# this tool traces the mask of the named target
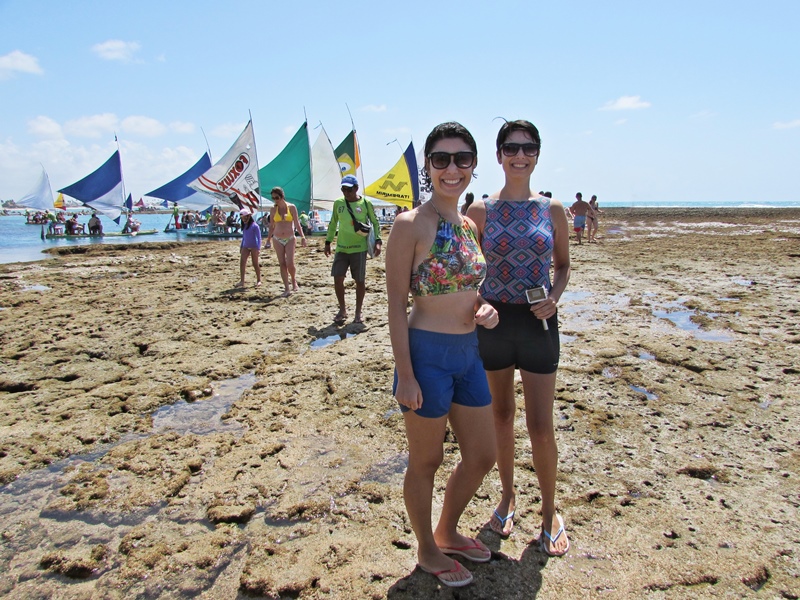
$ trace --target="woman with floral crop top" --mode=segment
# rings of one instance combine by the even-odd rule
[[[477,161],[476,143],[470,133],[459,123],[441,123],[428,136],[425,146],[425,173],[433,185],[432,199],[414,210],[399,214],[394,222],[386,253],[386,272],[390,335],[396,366],[393,392],[403,412],[409,448],[409,461],[404,483],[404,497],[409,518],[418,542],[418,567],[435,576],[445,586],[458,587],[471,583],[473,575],[450,555],[478,562],[488,562],[492,552],[479,541],[456,531],[462,513],[496,460],[490,394],[477,346],[476,326],[489,328],[497,325],[496,309],[480,300],[477,292],[485,274],[485,264],[476,236],[475,224],[458,212],[458,200],[470,184]],[[432,499],[435,475],[443,460],[443,442],[448,421],[457,437],[462,458],[448,480],[441,515],[434,531],[431,525]],[[409,293],[414,297],[413,308],[407,313]]]
[[[473,204],[467,214],[477,225],[488,269],[480,295],[498,310],[500,324],[495,330],[479,330],[480,349],[491,390],[497,445],[497,461],[502,487],[502,496],[490,522],[492,529],[504,537],[511,533],[516,505],[514,481],[515,444],[514,427],[516,410],[514,372],[519,368],[523,387],[526,422],[532,446],[533,461],[541,493],[542,533],[539,538],[540,548],[550,556],[561,556],[569,550],[569,543],[562,518],[554,509],[558,454],[553,422],[555,386],[560,349],[556,306],[568,283],[570,274],[569,233],[564,205],[532,191],[530,179],[538,162],[541,140],[537,128],[527,120],[505,122],[498,133],[496,157],[505,174],[505,184],[499,192]],[[538,297],[527,298],[526,290],[541,289]]]

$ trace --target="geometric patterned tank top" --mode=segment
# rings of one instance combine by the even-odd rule
[[[484,199],[486,210],[486,220],[483,234],[482,247],[487,264],[487,274],[481,288],[481,296],[488,300],[514,304],[527,304],[525,290],[538,286],[544,286],[549,293],[551,287],[550,269],[553,246],[553,229],[550,210],[550,200],[544,197],[522,201],[501,200],[488,198]]]

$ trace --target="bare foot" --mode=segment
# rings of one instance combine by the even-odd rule
[[[336,315],[333,320],[334,323],[338,324],[342,324],[346,321],[347,317],[347,311],[344,309],[340,309],[338,313]]]
[[[288,289],[286,289],[280,296],[285,298],[290,296],[292,292]]]
[[[513,497],[508,500],[501,500],[493,514],[490,521],[490,528],[501,536],[506,537],[512,532],[514,526],[514,522],[513,518],[515,513],[515,498]]]
[[[358,324],[363,323],[363,314],[359,312],[356,315],[353,322],[354,323]]]
[[[294,282],[292,290],[295,292],[299,291],[299,287],[297,283],[295,282]]]
[[[545,529],[545,523],[542,524],[542,532],[540,536],[540,542],[542,550],[550,556],[563,556],[569,550],[570,544],[562,517],[556,513],[551,520],[549,531]]]
[[[259,280],[258,282],[257,280],[256,287],[260,287],[262,284],[263,283]]]
[[[441,558],[425,561],[424,565],[422,560],[418,563],[421,570],[425,572],[433,575],[444,585],[450,587],[459,587],[467,585],[473,581],[473,575],[456,560],[450,559],[442,554]]]
[[[234,287],[238,288],[242,288],[246,286],[245,285],[244,281],[239,281]]]

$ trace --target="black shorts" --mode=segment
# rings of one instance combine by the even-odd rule
[[[478,328],[479,351],[486,371],[502,370],[512,366],[525,371],[538,374],[550,374],[556,371],[559,363],[560,345],[557,313],[547,320],[549,330],[544,329],[541,320],[537,319],[530,310],[531,306],[527,304],[507,304],[489,301],[498,312],[499,322],[495,329]]]

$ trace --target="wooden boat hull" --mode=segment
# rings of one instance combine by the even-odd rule
[[[153,229],[149,230],[143,230],[136,232],[127,233],[117,232],[109,232],[99,235],[86,233],[82,234],[53,234],[49,233],[45,234],[45,239],[84,239],[106,237],[136,237],[144,235],[149,235],[157,233],[157,229]]]

